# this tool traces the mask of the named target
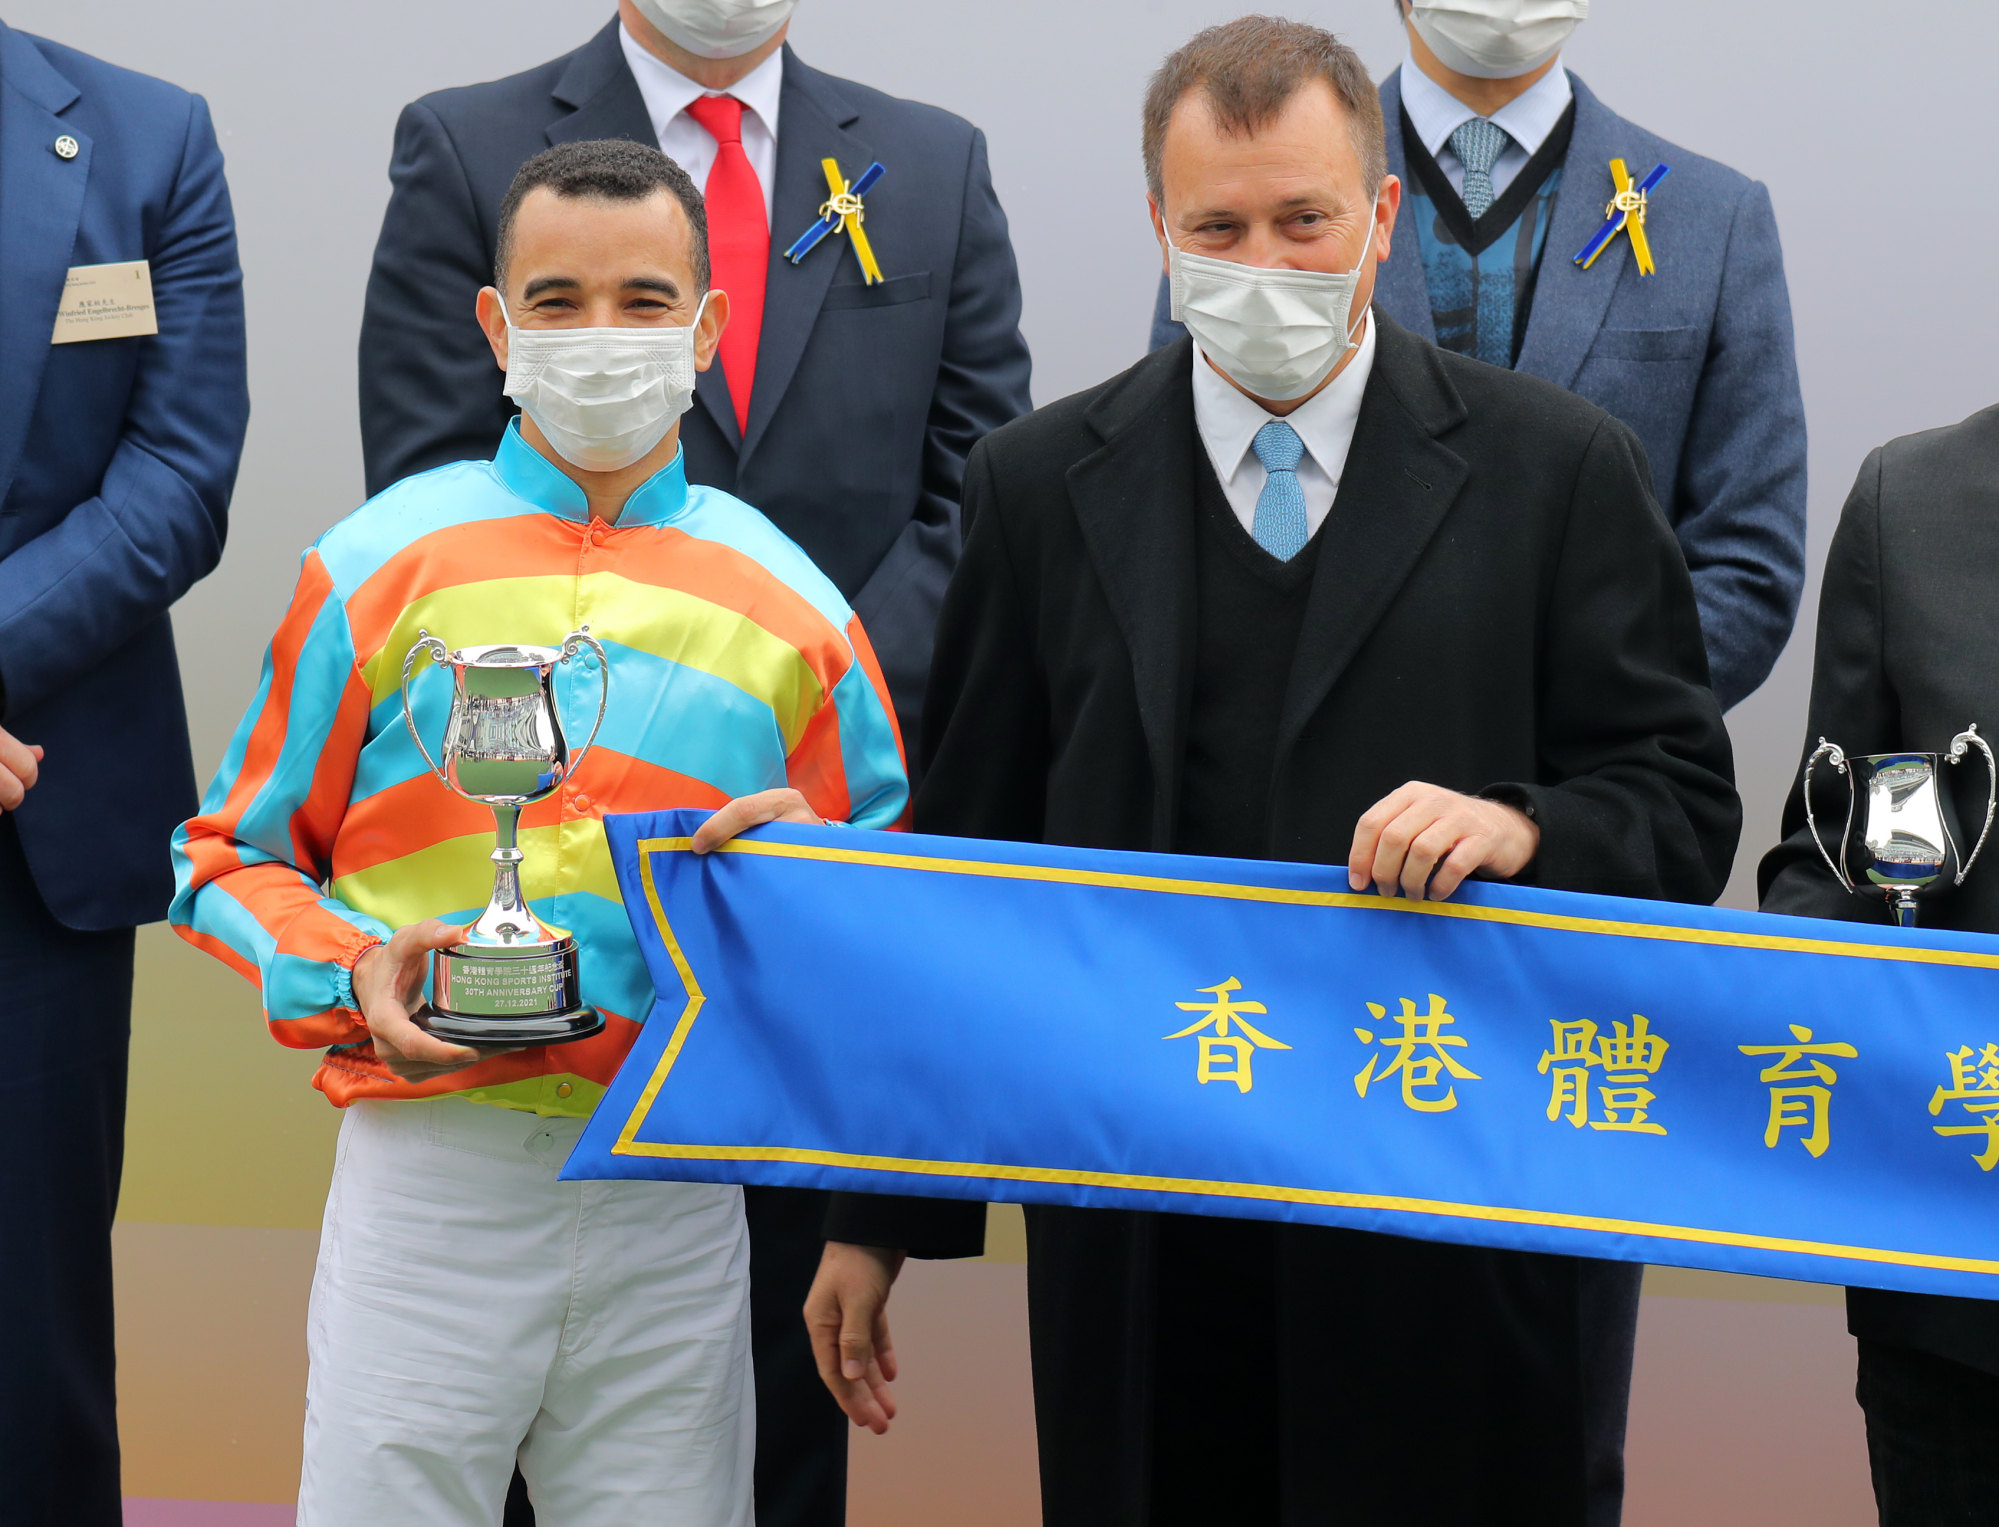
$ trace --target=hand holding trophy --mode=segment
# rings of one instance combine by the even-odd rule
[[[455,794],[491,807],[496,821],[495,882],[490,901],[459,944],[433,952],[430,1002],[416,1018],[419,1026],[443,1039],[470,1045],[516,1047],[564,1043],[587,1038],[604,1028],[602,1016],[581,1000],[576,939],[565,930],[545,926],[528,905],[521,889],[518,825],[522,808],[553,795],[581,764],[601,726],[608,701],[608,659],[585,625],[556,648],[508,644],[451,649],[424,630],[406,656],[402,672],[402,709],[411,736],[433,773]],[[582,749],[570,756],[553,693],[554,671],[586,648],[595,654],[603,675],[596,720]],[[437,763],[418,731],[410,699],[411,669],[424,652],[453,672],[454,695]]]
[[[1962,884],[1987,839],[1999,801],[1999,764],[1974,724],[1953,739],[1947,755],[1906,752],[1853,757],[1822,737],[1807,761],[1801,783],[1808,826],[1825,862],[1849,893],[1857,893],[1862,880],[1885,896],[1897,926],[1912,927],[1917,924],[1917,900],[1947,878],[1952,886]],[[1960,861],[1959,832],[1950,795],[1940,788],[1940,764],[1959,764],[1973,745],[1984,755],[1991,784],[1983,826],[1970,855]],[[1836,857],[1821,838],[1813,811],[1811,789],[1814,770],[1822,759],[1848,779],[1850,795],[1847,820]],[[1854,822],[1864,793],[1866,805],[1860,840],[1853,843]]]

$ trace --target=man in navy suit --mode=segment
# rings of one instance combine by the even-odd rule
[[[1767,189],[1734,170],[1675,146],[1612,112],[1560,63],[1560,47],[1587,7],[1575,0],[1533,5],[1514,0],[1399,0],[1408,26],[1408,58],[1379,87],[1388,133],[1388,170],[1406,186],[1390,257],[1381,270],[1374,301],[1385,315],[1439,346],[1547,379],[1592,401],[1632,428],[1646,449],[1656,496],[1672,523],[1693,578],[1715,695],[1727,710],[1763,684],[1791,634],[1804,577],[1806,435],[1781,250]],[[1610,161],[1620,158],[1635,182],[1663,163],[1670,172],[1651,194],[1643,229],[1657,272],[1643,276],[1622,232],[1585,269],[1576,263],[1616,193]],[[1163,280],[1154,319],[1153,349],[1179,336]]]
[[[913,757],[937,611],[960,549],[959,504],[964,459],[977,439],[1030,407],[1017,270],[980,132],[960,118],[812,70],[784,44],[792,0],[620,0],[618,17],[577,51],[507,80],[435,93],[407,107],[397,127],[389,204],[370,279],[360,347],[361,418],[369,492],[446,462],[491,457],[512,413],[474,313],[476,293],[492,279],[499,204],[519,165],[552,143],[620,137],[658,146],[684,166],[706,193],[715,283],[732,298],[719,364],[702,373],[681,434],[689,481],[725,489],[757,507],[811,556],[860,616],[873,642]],[[769,1188],[748,1190],[758,1426],[757,1517],[763,1527],[838,1524],[844,1515],[846,1424],[819,1381],[799,1312],[821,1253],[824,1194]],[[826,161],[849,183],[878,163],[884,173],[862,196],[870,270],[844,226],[793,263],[785,254],[830,202]]]
[[[122,1519],[114,1386],[111,1230],[121,1170],[135,926],[164,917],[173,889],[167,839],[198,800],[168,607],[218,562],[248,414],[240,267],[221,156],[205,102],[188,92],[0,25],[0,492],[0,1035],[0,1106],[10,1130],[0,1167],[0,1305],[10,1317],[0,1382],[0,1517],[20,1527],[113,1527]]]

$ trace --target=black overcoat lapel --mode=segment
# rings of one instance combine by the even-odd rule
[[[1170,848],[1195,624],[1194,471],[1199,444],[1195,430],[1191,390],[1192,342],[1184,337],[1144,360],[1091,406],[1084,418],[1104,444],[1068,468],[1066,484],[1093,566],[1131,656],[1139,716],[1154,777],[1152,848]]]
[[[1462,488],[1468,472],[1463,460],[1435,438],[1467,417],[1463,403],[1438,364],[1435,350],[1375,311],[1370,320],[1378,325],[1376,354],[1335,502],[1319,534],[1321,543],[1289,681],[1278,736],[1277,767],[1385,614]]]

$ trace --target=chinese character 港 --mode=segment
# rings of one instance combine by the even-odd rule
[[[1372,1083],[1400,1075],[1402,1100],[1407,1107],[1421,1112],[1443,1112],[1457,1107],[1455,1087],[1443,1077],[1471,1080],[1482,1079],[1447,1052],[1449,1048],[1465,1048],[1469,1042],[1462,1036],[1442,1033],[1443,1026],[1455,1022],[1440,995],[1430,994],[1428,1015],[1419,1015],[1411,998],[1401,998],[1400,1033],[1383,1033],[1378,1043],[1395,1053],[1389,1065],[1376,1074],[1375,1067],[1382,1057],[1374,1055],[1354,1080],[1358,1094],[1364,1099]],[[1365,1004],[1377,1023],[1386,1019],[1386,1009],[1381,1004]],[[1375,1032],[1357,1027],[1354,1034],[1364,1043],[1377,1043]],[[1445,1089],[1442,1097],[1418,1095],[1425,1092],[1433,1094],[1440,1084]]]
[[[1164,1038],[1170,1041],[1200,1034],[1197,1080],[1204,1085],[1211,1081],[1233,1081],[1244,1094],[1253,1087],[1251,1060],[1255,1049],[1287,1050],[1291,1047],[1260,1032],[1243,1018],[1244,1013],[1266,1014],[1265,1004],[1234,1001],[1230,994],[1240,990],[1241,982],[1233,977],[1216,986],[1200,990],[1215,999],[1211,1002],[1176,1002],[1181,1010],[1206,1014],[1201,1020]],[[1212,1028],[1213,1034],[1200,1032]]]

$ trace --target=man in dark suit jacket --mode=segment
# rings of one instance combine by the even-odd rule
[[[1691,584],[1629,428],[1554,385],[1443,353],[1365,307],[1376,261],[1388,254],[1399,186],[1382,172],[1379,105],[1357,57],[1318,29],[1253,16],[1199,35],[1165,64],[1147,101],[1147,177],[1175,280],[1204,316],[1183,339],[1109,382],[993,433],[972,455],[967,474],[968,545],[940,624],[918,829],[987,838],[1347,864],[1352,885],[1412,896],[1448,896],[1469,872],[1575,891],[1707,902],[1723,887],[1739,827],[1727,735],[1710,690]],[[1617,1520],[1628,1369],[1602,1363],[1628,1312],[1599,1306],[1593,1262],[1289,1224],[1063,1208],[1029,1208],[1029,1293],[1045,1520],[1053,1527],[1345,1522],[1358,1527],[1607,1527]],[[902,1253],[963,1256],[979,1248],[983,1207],[844,1194],[808,1310],[834,1390],[857,1422],[887,1428],[884,1300]],[[1287,355],[1327,356],[1287,382]]]
[[[197,798],[168,607],[218,561],[248,413],[240,268],[221,156],[205,102],[188,92],[0,25],[0,524],[0,1032],[6,1037],[0,1103],[11,1132],[0,1170],[0,1305],[12,1313],[0,1382],[0,1518],[23,1527],[111,1527],[121,1519],[115,1404],[110,1235],[121,1171],[135,926],[164,917],[173,890],[167,839]],[[110,323],[65,312],[65,291],[110,299]]]
[[[406,108],[397,127],[389,204],[369,285],[360,350],[361,417],[369,492],[442,463],[491,457],[513,412],[473,312],[477,291],[491,280],[499,205],[519,165],[552,143],[618,137],[658,146],[662,132],[722,157],[717,141],[670,105],[733,89],[746,99],[740,137],[751,171],[761,154],[772,166],[760,338],[748,400],[727,334],[720,364],[702,373],[681,433],[689,481],[724,489],[759,508],[829,575],[869,630],[907,741],[917,738],[936,615],[960,548],[958,505],[965,457],[977,439],[1030,406],[1018,276],[981,133],[961,118],[812,70],[785,45],[783,27],[738,57],[702,57],[669,38],[680,0],[622,0],[619,16],[577,51],[510,79],[432,94]],[[759,1443],[756,1510],[764,1527],[840,1522],[844,1510],[845,1425],[820,1385],[796,1314],[818,1260],[825,1195],[768,1188],[749,1190]],[[826,158],[851,182],[878,161],[886,173],[865,195],[865,233],[884,279],[869,283],[845,232],[833,234],[795,264],[784,253],[827,203]],[[743,332],[745,297],[724,263],[732,234],[715,177],[690,165],[707,186],[717,285],[731,290],[731,329]]]
[[[1442,62],[1412,21],[1407,59],[1380,84],[1389,170],[1406,184],[1391,257],[1380,272],[1377,307],[1420,338],[1552,381],[1595,403],[1631,427],[1646,449],[1653,492],[1671,520],[1694,579],[1714,690],[1726,711],[1763,684],[1790,637],[1804,581],[1806,434],[1781,246],[1767,188],[1732,168],[1671,143],[1617,114],[1555,57],[1525,60],[1519,73],[1471,77]],[[1608,162],[1620,157],[1635,180],[1663,162],[1671,172],[1652,197],[1646,229],[1657,273],[1642,276],[1622,235],[1584,270],[1572,260],[1599,228],[1615,188]],[[1479,129],[1497,152],[1485,189],[1470,187],[1455,142],[1476,156]],[[1478,8],[1477,22],[1499,27],[1535,8],[1517,1]],[[1154,347],[1178,335],[1162,285],[1153,324]]]
[[[1999,585],[1999,409],[1990,407],[1953,426],[1895,440],[1869,455],[1848,498],[1830,549],[1822,587],[1806,750],[1824,737],[1851,754],[1941,750],[1970,723],[1988,735],[1999,729],[1999,640],[1991,616]],[[1867,1289],[1848,1290],[1849,1329],[1859,1340],[1859,1399],[1865,1412],[1873,1478],[1883,1527],[1942,1527],[1990,1520],[1999,1480],[1999,1302]],[[1881,923],[1889,916],[1880,897],[1845,893],[1811,841],[1798,788],[1787,798],[1782,840],[1761,865],[1762,908],[1769,911]],[[1981,858],[1960,889],[1921,904],[1924,926],[1999,933],[1999,879]],[[1846,785],[1822,766],[1816,805],[1829,848],[1846,820]],[[1944,771],[1965,823],[1982,821],[1986,786],[1982,769]]]

